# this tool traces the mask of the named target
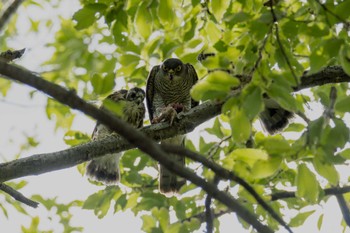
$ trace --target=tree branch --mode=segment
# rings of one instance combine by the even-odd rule
[[[288,225],[284,221],[268,204],[264,201],[254,189],[253,187],[248,184],[245,180],[238,176],[232,171],[227,170],[216,163],[212,161],[197,153],[182,147],[173,145],[167,145],[163,144],[161,146],[164,151],[175,154],[185,156],[195,161],[199,162],[206,167],[211,169],[215,174],[215,178],[219,178],[229,180],[236,182],[244,187],[265,210],[280,224],[288,230],[288,232],[292,232]],[[216,180],[214,179],[214,181],[218,181]]]
[[[346,186],[344,187],[340,187],[328,188],[324,189],[324,193],[326,196],[331,195],[336,195],[348,193],[350,192],[350,186]],[[290,198],[294,198],[296,197],[295,192],[289,192],[285,191],[283,192],[279,192],[272,194],[271,195],[271,201],[274,201],[282,199]]]
[[[0,184],[0,190],[1,190],[6,193],[13,197],[14,199],[27,205],[31,207],[36,208],[38,207],[39,203],[32,200],[26,197],[22,194],[9,186],[5,184],[1,183]]]
[[[119,152],[136,147],[122,138],[109,137],[103,140],[92,142],[74,147],[65,150],[52,153],[39,154],[2,164],[0,164],[0,168],[3,172],[0,175],[0,182],[2,182],[16,178],[31,175],[36,175],[56,170],[72,167],[84,162],[111,152]],[[175,121],[171,127],[166,123],[160,123],[142,128],[141,131],[149,137],[157,141],[161,139],[165,139],[180,134],[185,134],[192,131],[196,127],[206,121],[220,114],[221,110],[222,102],[212,101],[208,101],[184,113],[179,114],[179,119]],[[331,83],[335,83],[350,82],[350,78],[340,66],[329,66],[319,72],[310,75],[304,74],[301,78],[300,85],[293,89],[297,91],[315,86],[323,85]],[[18,76],[15,71],[11,70],[12,66],[6,65],[0,61],[0,74],[5,74],[13,75],[14,77]],[[21,71],[24,78],[29,74],[32,75],[29,71]],[[10,70],[5,73],[5,68]]]
[[[0,73],[10,78],[27,84],[41,90],[75,109],[84,109],[83,112],[98,119],[105,124],[113,127],[120,134],[126,137],[132,144],[122,138],[107,138],[101,141],[97,141],[74,147],[59,152],[37,155],[2,164],[0,164],[0,182],[28,175],[35,175],[55,170],[71,167],[83,162],[103,155],[109,152],[119,152],[127,149],[134,148],[139,141],[145,151],[152,151],[156,145],[147,145],[151,138],[158,140],[174,136],[177,134],[184,134],[193,130],[196,126],[221,113],[222,102],[210,101],[204,103],[188,112],[179,115],[179,120],[175,122],[171,127],[165,123],[144,127],[141,131],[147,135],[147,137],[134,129],[126,126],[118,119],[104,112],[103,114],[95,107],[86,103],[76,96],[74,92],[70,92],[59,86],[50,83],[36,76],[28,71],[12,66],[0,61]],[[334,83],[349,82],[350,78],[340,66],[330,66],[319,72],[311,75],[304,74],[301,78],[299,86],[293,88],[296,91],[314,86],[323,85],[329,83]],[[159,157],[159,148],[156,148],[157,156],[151,156],[162,163],[167,163],[171,170],[178,173],[174,170],[178,169],[182,172],[181,168],[175,168],[174,164]],[[216,188],[207,183],[201,188],[212,193]],[[197,177],[195,183],[192,178],[189,180],[198,185],[204,181]],[[227,202],[225,195],[219,197],[219,201]],[[142,135],[141,139],[137,136]],[[135,130],[138,133],[134,134]],[[181,173],[180,176],[185,176]]]
[[[24,0],[13,0],[12,2],[6,9],[2,14],[0,17],[0,32],[2,31],[5,25],[13,14],[15,13],[20,5]]]
[[[115,116],[110,112],[98,108],[86,102],[76,95],[74,91],[69,91],[58,85],[49,82],[38,76],[20,68],[12,66],[0,61],[0,73],[13,80],[18,81],[33,87],[51,96],[60,102],[69,106],[73,109],[77,109],[99,121],[113,130],[126,139],[131,144],[149,155],[149,156],[158,161],[170,171],[190,181],[194,184],[200,187],[210,195],[225,205],[237,214],[241,218],[249,224],[259,232],[274,232],[268,226],[264,225],[258,221],[258,217],[252,213],[239,202],[226,193],[219,190],[218,189],[215,184],[208,182],[194,173],[189,168],[184,168],[170,159],[157,143],[141,132]],[[0,166],[1,171],[4,166]]]

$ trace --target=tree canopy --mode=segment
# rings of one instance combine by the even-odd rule
[[[39,203],[49,210],[55,206],[65,232],[84,232],[83,226],[72,226],[70,209],[77,206],[93,211],[98,218],[103,218],[111,208],[115,212],[130,210],[143,221],[142,232],[191,232],[201,229],[211,232],[220,230],[220,216],[234,212],[242,227],[249,232],[274,232],[284,229],[291,233],[311,216],[318,215],[317,229],[322,229],[324,212],[316,211],[318,205],[324,205],[332,195],[336,196],[344,218],[338,222],[345,227],[350,225],[348,174],[342,172],[350,160],[349,137],[349,126],[350,97],[348,91],[350,76],[350,14],[350,1],[313,1],[281,0],[260,1],[190,0],[177,1],[171,0],[124,1],[118,0],[81,0],[78,11],[68,17],[58,10],[58,18],[38,19],[32,15],[27,15],[28,31],[39,34],[45,31],[56,31],[51,41],[45,41],[45,58],[39,71],[16,65],[16,59],[25,58],[26,54],[22,48],[11,48],[11,40],[15,39],[25,10],[44,12],[46,5],[61,10],[59,2],[48,0],[29,1],[15,0],[6,4],[1,2],[0,27],[0,75],[1,96],[6,99],[16,81],[34,88],[32,95],[46,94],[47,98],[45,109],[47,120],[55,122],[56,129],[65,130],[64,141],[70,148],[54,152],[44,152],[26,157],[19,156],[11,161],[0,163],[0,187],[7,203],[0,203],[2,214],[9,217],[6,209],[14,207],[22,214],[28,214],[24,205],[35,207]],[[200,80],[191,91],[192,98],[202,102],[199,106],[179,115],[174,124],[162,123],[150,126],[149,119],[145,119],[145,127],[138,132],[111,114],[94,107],[95,102],[101,100],[114,90],[136,86],[145,89],[146,79],[151,68],[169,57],[176,57],[195,66]],[[85,162],[111,151],[125,151],[121,161],[121,186],[105,187],[93,180],[90,184],[100,186],[101,190],[90,195],[86,200],[73,200],[65,205],[54,199],[46,199],[38,189],[37,194],[29,198],[18,192],[31,179],[15,182],[9,180],[38,174],[45,176],[47,172],[77,166],[77,173],[85,174]],[[270,135],[259,127],[258,118],[264,107],[264,100],[267,96],[297,116],[281,133]],[[123,137],[91,142],[89,133],[71,128],[77,114],[77,110],[104,123]],[[158,161],[188,180],[178,196],[166,197],[157,191]],[[158,141],[175,135],[189,133],[204,122],[197,136],[189,134],[186,141],[186,149],[173,146],[159,146]],[[174,166],[166,156],[169,152],[187,156],[187,169]],[[39,219],[34,217],[31,226],[22,228],[23,233],[39,230]],[[28,135],[26,149],[34,148],[39,142]],[[323,108],[316,115],[315,108]],[[16,203],[10,196],[20,201]]]

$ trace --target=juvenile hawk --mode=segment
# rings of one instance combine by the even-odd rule
[[[145,107],[143,103],[145,96],[145,92],[141,89],[136,87],[129,90],[120,90],[113,93],[106,98],[107,99],[115,102],[122,103],[123,112],[122,119],[124,120],[136,128],[139,128],[143,126],[143,120],[145,113]],[[88,163],[86,171],[86,174],[93,179],[97,180],[107,185],[116,183],[120,180],[119,163],[120,158],[123,153],[110,153],[112,154],[107,154],[102,157],[93,160]],[[92,135],[92,140],[100,140],[114,133],[113,131],[106,126],[97,121],[94,131]],[[104,109],[105,107],[103,103],[100,108]]]
[[[190,97],[190,90],[197,81],[198,77],[194,67],[190,64],[185,64],[180,60],[176,58],[168,58],[160,65],[154,66],[150,72],[147,80],[146,93],[146,101],[150,120],[152,124],[161,121],[165,113],[172,115],[172,116],[163,118],[172,122],[174,115],[178,112],[189,109],[199,104]],[[160,192],[169,195],[178,192],[180,188],[187,182],[182,178],[175,175],[161,165],[160,164],[159,177],[159,188]],[[161,141],[161,143],[167,144],[184,145],[184,135],[180,135]],[[185,158],[174,154],[169,154],[169,157],[179,164],[185,167]]]

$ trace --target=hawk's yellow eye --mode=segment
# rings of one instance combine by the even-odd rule
[[[162,65],[162,69],[165,71],[168,71],[168,68],[164,65]]]
[[[181,66],[178,66],[176,69],[176,71],[180,71],[181,70]]]

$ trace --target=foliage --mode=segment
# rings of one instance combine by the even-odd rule
[[[273,10],[261,1],[190,0],[178,1],[171,0],[121,1],[97,0],[82,0],[80,9],[69,19],[61,19],[60,27],[53,42],[47,45],[54,50],[52,57],[42,65],[53,70],[42,74],[46,79],[74,90],[87,100],[95,100],[107,95],[114,89],[135,86],[145,87],[146,78],[151,67],[166,58],[177,57],[194,65],[201,80],[192,90],[192,97],[198,100],[223,100],[229,96],[229,91],[241,85],[239,77],[243,75],[252,75],[252,81],[244,87],[239,97],[230,97],[223,106],[222,114],[215,119],[213,124],[202,132],[197,143],[188,139],[187,148],[198,152],[237,174],[245,180],[262,196],[289,189],[296,191],[296,199],[285,199],[270,203],[276,211],[283,216],[286,212],[285,208],[300,210],[289,222],[291,227],[301,226],[308,217],[313,215],[312,205],[326,200],[323,188],[339,185],[340,179],[346,181],[349,177],[340,177],[339,166],[349,160],[349,129],[346,123],[346,113],[350,111],[349,104],[348,84],[335,84],[316,87],[307,93],[290,94],[300,78],[307,69],[309,74],[314,73],[329,65],[341,65],[350,76],[349,13],[350,1],[295,1],[274,1]],[[191,232],[201,227],[200,220],[190,217],[204,212],[205,193],[192,184],[186,185],[181,191],[181,196],[168,198],[157,192],[157,164],[137,150],[126,151],[121,162],[122,184],[128,186],[126,190],[116,187],[109,187],[90,196],[83,204],[83,208],[93,210],[98,218],[103,218],[111,207],[114,212],[131,209],[135,215],[141,216],[143,222],[142,230],[146,232]],[[335,110],[333,116],[321,115],[307,123],[299,119],[283,131],[287,134],[268,135],[255,128],[255,122],[264,107],[263,97],[265,93],[284,108],[302,115],[306,113],[305,106],[307,100],[318,102],[327,110]],[[47,117],[66,130],[66,144],[73,146],[88,140],[85,134],[70,129],[76,113],[48,98],[46,109]],[[225,189],[240,200],[250,210],[256,213],[261,220],[277,231],[280,227],[265,210],[258,206],[253,198],[235,182],[225,183]],[[187,162],[199,175],[209,180],[215,176],[212,171],[193,162]],[[1,94],[5,97],[11,83],[0,78]],[[329,95],[332,86],[338,91],[334,109],[331,104],[332,100]],[[216,213],[227,208],[215,200],[212,205]],[[30,228],[23,228],[24,233],[36,228],[39,220],[34,218]],[[200,64],[196,58],[201,54],[216,54],[205,58]],[[44,200],[36,196],[43,203],[56,203],[56,200]],[[319,216],[318,227],[322,226],[323,215]],[[22,212],[22,207],[12,202],[13,206]],[[7,35],[8,31],[0,39],[1,43]],[[7,216],[4,206],[0,205],[3,212]],[[226,136],[228,140],[217,143]],[[10,23],[9,31],[15,30]],[[292,133],[294,139],[286,137]],[[242,226],[249,229],[245,222]]]

